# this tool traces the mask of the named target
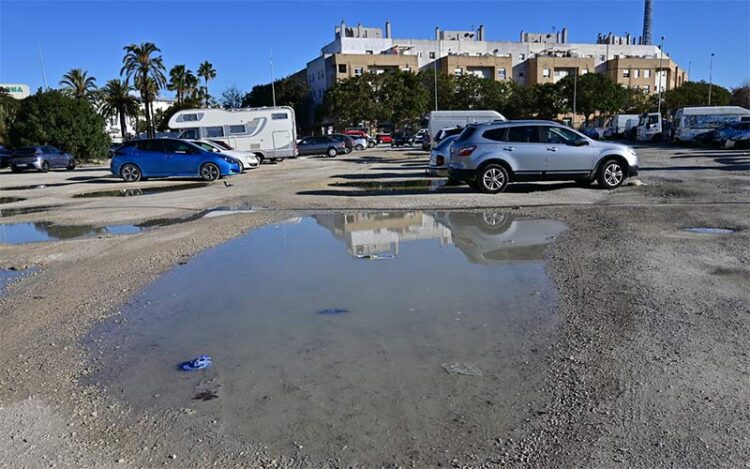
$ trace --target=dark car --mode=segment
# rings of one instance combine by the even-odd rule
[[[230,156],[208,151],[192,143],[180,140],[167,138],[168,139],[147,139],[126,142],[116,150],[112,159],[110,168],[112,173],[121,177],[128,182],[137,182],[143,178],[156,177],[199,177],[206,181],[213,181],[222,177],[242,173],[242,162]]]
[[[339,141],[343,141],[345,145],[345,153],[347,154],[351,152],[354,148],[354,140],[350,136],[342,134],[329,134],[328,136],[334,139]]]
[[[302,139],[298,145],[298,149],[299,155],[324,155],[328,157],[334,157],[341,153],[346,153],[346,148],[344,140],[337,140],[328,136],[316,136],[314,137],[306,137]]]
[[[392,135],[391,146],[394,147],[404,146],[410,144],[411,135],[404,132],[398,132]]]
[[[20,172],[27,169],[34,169],[42,172],[46,172],[54,168],[63,168],[69,170],[73,170],[76,166],[76,162],[73,156],[55,147],[47,145],[20,148],[11,154],[10,163],[11,170],[14,172]]]
[[[10,164],[10,156],[12,152],[7,147],[0,145],[0,168],[4,168],[9,166]]]

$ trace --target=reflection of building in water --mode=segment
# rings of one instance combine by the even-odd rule
[[[399,242],[424,239],[438,239],[441,246],[451,243],[451,230],[439,223],[431,215],[420,212],[361,212],[359,213],[342,213],[326,215],[318,215],[314,217],[318,223],[331,231],[335,237],[344,241],[347,246],[347,251],[351,256],[360,257],[394,256],[399,254]]]

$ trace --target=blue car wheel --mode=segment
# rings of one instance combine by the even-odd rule
[[[221,175],[219,167],[213,163],[206,163],[201,166],[200,171],[200,175],[202,179],[208,182],[214,181],[218,179]]]
[[[138,182],[142,177],[141,171],[139,167],[131,163],[127,163],[121,167],[120,172],[120,176],[127,182]]]

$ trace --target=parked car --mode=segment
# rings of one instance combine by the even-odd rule
[[[599,140],[603,138],[602,137],[603,132],[601,132],[598,128],[591,126],[583,126],[580,131],[585,135],[590,138],[595,140]]]
[[[4,168],[9,166],[10,164],[10,157],[12,152],[7,147],[0,145],[0,168]]]
[[[299,155],[324,155],[331,158],[336,156],[340,153],[345,153],[346,148],[344,140],[337,140],[329,136],[318,136],[314,137],[306,137],[301,140],[298,145]]]
[[[72,155],[52,146],[45,145],[43,146],[33,146],[21,148],[13,152],[10,159],[10,167],[13,172],[20,172],[27,169],[35,169],[42,172],[46,172],[55,168],[63,168],[69,170],[75,169],[76,165],[75,159]]]
[[[345,145],[344,153],[349,154],[354,148],[354,142],[351,136],[343,134],[329,134],[328,136],[336,140],[343,141]]]
[[[440,143],[444,139],[449,136],[456,135],[460,134],[465,128],[461,126],[456,126],[458,127],[453,127],[441,129],[435,135],[433,144],[436,145]]]
[[[750,121],[742,121],[729,124],[721,128],[716,130],[716,134],[711,142],[713,144],[720,147],[724,147],[727,146],[727,142],[744,133],[750,132]]]
[[[471,187],[485,193],[499,193],[506,189],[507,184],[518,181],[561,180],[573,180],[587,186],[596,180],[601,187],[611,189],[618,187],[627,178],[638,174],[638,159],[634,150],[624,145],[593,140],[570,128],[551,121],[527,120],[521,121],[493,122],[468,126],[454,142],[451,148],[451,158],[449,166],[449,178],[467,183]]]
[[[254,153],[250,152],[225,149],[225,145],[220,145],[217,143],[210,140],[188,140],[192,143],[210,152],[222,154],[230,156],[238,160],[242,163],[242,170],[248,169],[257,168],[261,162]]]
[[[397,132],[392,135],[390,143],[392,147],[396,147],[405,146],[410,144],[411,137],[412,136],[404,132]]]
[[[377,134],[376,135],[376,143],[378,144],[385,143],[387,144],[392,142],[392,137],[390,133],[379,133]]]
[[[349,129],[344,132],[347,136],[348,135],[356,140],[357,137],[361,137],[365,139],[367,148],[373,148],[377,143],[376,139],[370,136],[365,130],[359,129]]]
[[[128,182],[136,182],[142,179],[158,177],[198,177],[206,181],[213,181],[223,177],[238,174],[242,171],[242,163],[237,159],[228,155],[206,150],[188,141],[169,138],[137,140],[126,142],[116,150],[111,162],[110,169],[113,174],[121,177]]]
[[[725,145],[726,148],[745,149],[750,149],[750,131],[744,131],[735,135],[726,142]]]
[[[359,135],[347,135],[352,139],[353,143],[354,149],[358,151],[362,151],[368,148],[369,147],[369,143],[367,139],[366,138]]]
[[[452,135],[442,140],[432,151],[428,165],[427,174],[433,176],[447,176],[449,163],[450,163],[450,149],[452,144],[458,137],[458,135]]]

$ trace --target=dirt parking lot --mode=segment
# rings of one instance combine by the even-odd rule
[[[579,187],[573,183],[517,183],[500,195],[484,195],[425,176],[427,153],[412,149],[377,148],[332,159],[304,158],[273,164],[207,185],[185,180],[154,180],[126,185],[102,166],[44,173],[0,174],[0,269],[25,272],[0,292],[0,467],[433,467],[750,467],[750,356],[750,151],[637,146],[641,174],[615,191]],[[231,410],[193,417],[191,408],[176,406],[145,410],[121,400],[117,390],[90,379],[106,367],[91,357],[91,331],[106,321],[116,321],[143,288],[203,252],[260,227],[272,226],[290,218],[332,213],[397,212],[449,213],[456,210],[526,219],[554,219],[568,226],[544,251],[543,269],[556,287],[554,303],[560,322],[550,340],[517,365],[534,380],[527,395],[515,395],[508,425],[500,425],[495,433],[463,431],[480,415],[476,402],[453,395],[452,420],[442,423],[434,444],[422,445],[420,433],[403,433],[406,442],[361,458],[346,451],[348,441],[324,449],[294,440],[282,448],[227,433]],[[497,381],[496,394],[482,401],[502,403],[506,381]],[[418,427],[420,420],[403,408],[406,428]],[[349,435],[361,430],[361,420],[341,424]],[[725,234],[690,232],[690,228],[731,229]],[[449,445],[450,436],[463,435],[459,448]],[[326,275],[323,267],[313,275]]]

